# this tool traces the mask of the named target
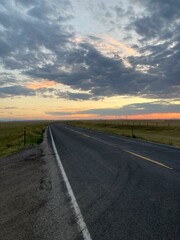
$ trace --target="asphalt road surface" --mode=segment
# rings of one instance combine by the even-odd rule
[[[84,221],[90,234],[90,239],[95,240],[153,240],[180,240],[180,149],[152,143],[131,139],[112,136],[105,134],[61,124],[54,124],[50,127],[56,148],[80,210]],[[49,142],[50,140],[50,130],[49,132]]]

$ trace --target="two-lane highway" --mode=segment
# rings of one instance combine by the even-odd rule
[[[150,240],[176,240],[180,239],[180,149],[126,138],[116,137],[88,130],[77,128],[62,124],[53,124],[50,128],[55,145],[74,195],[87,228],[92,240],[103,240],[108,239],[113,240],[117,239]]]

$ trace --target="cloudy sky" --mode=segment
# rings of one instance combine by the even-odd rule
[[[180,0],[113,0],[109,1],[99,0],[0,0],[0,120],[25,119],[63,119],[94,118],[180,118]]]

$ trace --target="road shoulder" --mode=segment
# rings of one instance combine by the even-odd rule
[[[77,239],[79,237],[69,201],[66,196],[66,191],[60,174],[57,167],[47,130],[45,131],[43,143],[38,146],[34,146],[12,156],[0,159],[0,228],[0,239],[6,240],[17,239],[41,239],[45,240],[60,239],[64,240]]]

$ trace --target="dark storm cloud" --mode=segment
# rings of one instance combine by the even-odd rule
[[[6,83],[11,84],[13,84],[17,82],[17,79],[11,74],[5,72],[1,72],[0,75],[0,87],[6,84]]]
[[[55,0],[51,1],[43,0],[35,1],[16,0],[13,5],[6,1],[2,0],[0,4],[0,59],[1,63],[5,69],[14,70],[34,78],[46,79],[55,81],[71,87],[72,89],[84,91],[83,93],[63,92],[54,89],[50,92],[58,97],[76,100],[98,99],[106,96],[125,95],[138,95],[146,97],[158,97],[171,98],[178,97],[179,91],[180,61],[179,44],[180,34],[179,23],[177,22],[179,11],[179,1],[171,0],[171,7],[169,1],[152,0],[140,1],[142,5],[146,6],[146,14],[139,16],[135,16],[132,6],[125,10],[122,4],[116,5],[108,9],[104,3],[103,8],[104,13],[103,17],[108,21],[113,21],[111,17],[115,15],[116,19],[123,17],[129,17],[131,20],[130,28],[138,33],[141,37],[137,50],[142,54],[138,57],[128,57],[133,67],[126,67],[121,59],[105,56],[92,45],[90,40],[98,41],[100,39],[92,36],[85,43],[77,43],[72,40],[75,39],[75,33],[68,21],[73,18],[71,2],[64,0]],[[35,94],[29,89],[24,88],[14,80],[18,84],[15,86],[1,88],[2,93],[1,96],[9,96],[9,94],[20,95],[25,91],[29,94]],[[147,72],[137,71],[138,65],[147,67]],[[46,97],[47,89],[40,89],[36,92]],[[149,39],[156,40],[156,44],[148,43]],[[5,84],[5,80],[1,75],[0,83]],[[11,83],[11,78],[6,78],[7,83]]]
[[[145,6],[146,6],[148,11],[151,13],[161,13],[160,18],[161,16],[167,19],[171,20],[175,18],[179,17],[180,6],[180,2],[177,0],[136,0],[132,0],[132,2],[139,2]]]
[[[57,93],[57,96],[63,98],[71,100],[76,100],[74,101],[83,100],[87,100],[91,98],[92,96],[90,94],[82,93],[64,92],[61,92]]]
[[[140,0],[135,1],[139,2],[146,7],[146,13],[142,16],[136,17],[131,24],[131,29],[133,29],[139,34],[140,38],[140,43],[137,49],[138,49],[142,56],[136,57],[129,57],[129,60],[134,67],[138,65],[142,66],[146,66],[149,70],[147,70],[148,74],[152,74],[157,80],[155,84],[152,84],[152,91],[155,95],[159,95],[165,98],[175,97],[174,98],[179,96],[180,86],[180,0],[174,0],[171,1],[167,0],[148,0],[144,1]]]
[[[179,31],[180,9],[180,1],[178,0],[171,0],[173,1],[165,0],[148,0],[144,1],[140,0],[136,0],[136,2],[140,2],[142,5],[146,7],[145,10],[144,14],[139,16],[136,16],[130,24],[131,27],[134,28],[137,33],[142,37],[143,37],[142,41],[147,40],[153,39],[160,40],[168,40],[173,41],[178,35],[178,40],[180,35]]]
[[[159,36],[159,32],[162,27],[163,27],[163,22],[161,18],[160,20],[158,16],[155,16],[155,19],[151,17],[144,17],[137,19],[134,23],[135,29],[138,34],[144,37],[148,40],[152,38],[157,37]]]
[[[20,86],[16,85],[18,86],[14,86],[2,87],[0,89],[0,97],[3,98],[7,97],[20,96],[33,96],[35,95],[35,91],[29,89],[25,87],[23,87],[19,85]]]
[[[35,96],[36,94],[36,92],[34,90],[27,88],[26,87],[21,85],[20,83],[18,84],[19,81],[18,80],[13,74],[6,72],[2,72],[0,75],[0,98],[5,98],[19,96]]]
[[[4,66],[9,69],[18,69],[23,70],[28,68],[32,68],[36,65],[42,65],[48,61],[52,61],[51,58],[56,57],[56,53],[58,54],[63,49],[66,44],[68,44],[69,40],[73,35],[72,30],[70,32],[70,26],[66,25],[67,26],[63,25],[63,17],[67,20],[68,16],[71,17],[67,10],[70,8],[70,3],[67,1],[55,1],[52,3],[49,1],[40,1],[34,5],[34,1],[27,1],[31,2],[31,6],[30,11],[28,7],[30,4],[26,4],[26,1],[19,1],[15,4],[13,9],[6,3],[3,5],[0,4],[0,23],[3,27],[5,29],[0,31],[2,32],[0,39],[0,51],[3,55],[3,60],[1,57],[1,61]],[[25,14],[19,10],[18,2],[23,3],[25,7]],[[57,3],[57,5],[53,4]]]
[[[180,73],[180,43],[175,43],[170,49],[167,43],[165,43],[165,44],[160,44],[155,46],[151,46],[147,45],[143,50],[150,51],[150,54],[147,56],[133,57],[129,58],[130,62],[135,66],[138,64],[142,65],[146,65],[150,67],[149,72],[150,73],[154,75],[157,79],[156,83],[152,86],[153,88],[153,92],[158,94],[158,90],[157,85],[161,88],[160,93],[166,97],[172,96],[173,97],[178,97],[179,95]]]
[[[160,40],[165,39],[165,40],[169,38],[169,36],[173,37],[173,35],[179,25],[177,21],[179,19],[180,13],[180,0],[166,1],[157,0],[157,1],[150,0],[148,1],[141,2],[146,6],[147,12],[145,16],[141,16],[135,19],[131,26],[135,28],[136,32],[143,37],[143,40],[149,40],[153,38],[156,38]]]
[[[64,84],[69,86],[74,89],[78,89],[84,91],[88,91],[88,94],[78,94],[72,94],[70,99],[82,96],[81,99],[91,99],[99,97],[111,96],[116,95],[130,95],[137,94],[142,96],[146,95],[152,97],[164,94],[166,91],[166,85],[163,85],[163,77],[159,76],[157,82],[157,77],[152,74],[143,73],[135,70],[135,68],[128,68],[124,66],[123,61],[110,58],[105,56],[88,43],[79,44],[79,48],[66,54],[66,62],[64,62],[65,66],[71,66],[71,71],[67,72],[58,72],[58,65],[49,66],[49,65],[44,68],[35,68],[31,71],[25,72],[34,78],[45,78],[53,80]],[[132,62],[136,60],[133,59]]]
[[[100,117],[107,116],[116,116],[135,115],[141,114],[158,113],[175,113],[180,111],[180,105],[170,104],[169,104],[165,102],[154,102],[150,103],[144,103],[130,104],[120,108],[112,108],[96,109],[92,109],[83,111],[79,111],[74,113],[68,112],[46,112],[46,114],[54,116],[68,115],[79,114],[91,114],[96,115]]]
[[[180,110],[180,105],[167,104],[159,103],[153,102],[155,103],[140,103],[127,105],[121,108],[114,108],[98,109],[94,109],[78,112],[80,114],[96,114],[100,116],[106,116],[110,115],[115,116],[122,115],[134,115],[139,114],[158,113],[168,113],[179,112]]]
[[[1,39],[0,40],[0,56],[5,56],[11,51],[11,47],[4,41]]]

